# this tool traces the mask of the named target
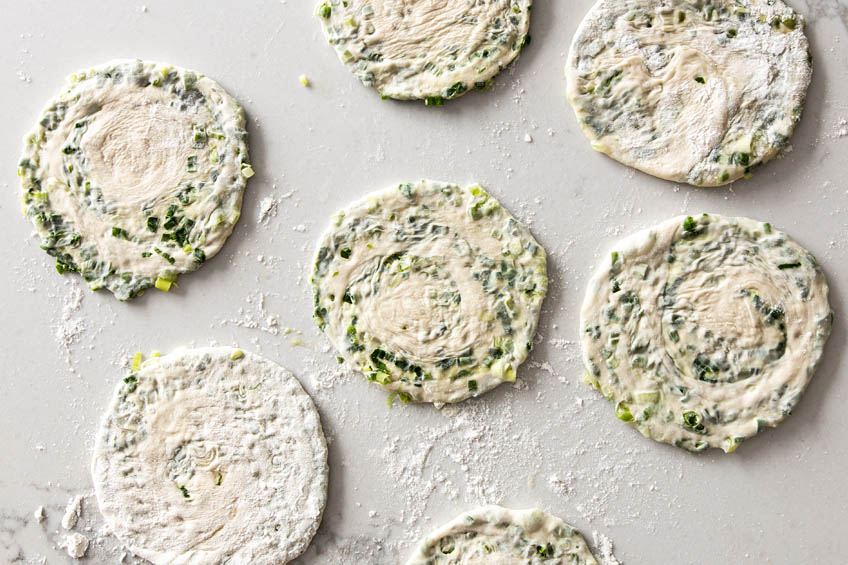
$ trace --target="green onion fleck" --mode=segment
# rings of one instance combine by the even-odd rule
[[[731,156],[731,162],[738,166],[747,167],[750,162],[750,154],[745,152],[734,152]]]
[[[700,417],[697,413],[689,411],[683,414],[682,417],[684,427],[696,433],[702,434],[705,433],[706,429],[704,425],[701,421]]]
[[[631,413],[629,408],[625,403],[619,402],[616,406],[615,413],[616,417],[625,422],[629,422],[634,419]]]
[[[134,355],[131,366],[133,372],[137,372],[140,368],[143,357],[142,353],[138,352]]]
[[[172,285],[174,281],[165,280],[160,277],[156,279],[154,285],[156,289],[166,292],[169,292]]]
[[[243,357],[244,355],[243,351],[239,349],[238,349],[233,352],[231,356],[231,360],[237,360]]]
[[[780,270],[791,269],[801,267],[801,263],[799,262],[795,262],[793,263],[789,263],[779,264],[778,267]]]
[[[701,84],[705,84],[706,82],[705,78],[701,76],[697,76],[694,80],[699,83]]]
[[[454,98],[462,94],[467,90],[467,86],[462,82],[457,82],[448,88],[445,92],[445,98],[450,99]]]

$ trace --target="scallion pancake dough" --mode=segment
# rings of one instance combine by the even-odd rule
[[[769,224],[747,219],[704,214],[697,217],[679,217],[631,236],[618,243],[589,282],[581,316],[583,354],[590,382],[615,403],[616,417],[637,427],[644,436],[695,451],[717,446],[730,453],[765,426],[775,426],[789,415],[814,373],[831,330],[832,318],[825,278],[814,256]]]
[[[329,0],[319,5],[317,12],[324,26],[325,35],[343,62],[365,85],[375,87],[383,97],[398,99],[425,99],[428,105],[441,105],[443,100],[457,97],[474,88],[483,89],[488,87],[492,78],[517,57],[530,38],[528,34],[532,0]]]
[[[167,291],[180,273],[194,271],[220,250],[238,220],[246,179],[254,173],[249,164],[244,115],[241,106],[210,78],[186,69],[143,61],[119,60],[69,76],[67,89],[49,103],[34,131],[28,136],[18,172],[21,178],[24,213],[33,221],[43,249],[56,259],[57,271],[79,272],[92,289],[107,288],[122,300],[133,298],[151,285]]]
[[[182,350],[160,358],[150,359],[120,383],[96,439],[92,473],[100,511],[115,534],[133,553],[158,565],[230,563],[286,563],[304,552],[320,523],[327,498],[327,448],[316,408],[297,380],[286,370],[264,358],[227,347]]]
[[[573,41],[567,67],[568,96],[582,128],[594,148],[623,163],[660,178],[702,186],[717,186],[736,180],[776,156],[787,143],[801,115],[811,77],[812,64],[802,18],[780,0],[599,0],[583,21]]]
[[[597,565],[597,561],[591,553],[584,539],[575,529],[559,519],[538,509],[524,510],[512,510],[496,506],[485,506],[460,516],[426,537],[406,565]]]
[[[370,195],[339,212],[319,243],[311,278],[317,323],[345,359],[369,378],[406,401],[447,403],[479,395],[506,381],[516,380],[516,370],[529,354],[547,287],[546,254],[528,230],[479,185],[462,188],[452,184],[424,180],[417,183],[406,183]]]

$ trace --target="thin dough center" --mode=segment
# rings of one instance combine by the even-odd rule
[[[157,201],[170,195],[185,177],[188,154],[201,153],[191,151],[192,120],[185,114],[156,102],[124,101],[112,101],[95,115],[82,138],[81,146],[87,159],[88,171],[93,183],[100,187],[106,200],[120,202],[122,207],[133,209],[146,202]]]

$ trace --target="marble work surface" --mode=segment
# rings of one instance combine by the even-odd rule
[[[104,527],[93,496],[89,468],[94,431],[134,351],[169,350],[182,345],[232,344],[265,355],[293,371],[316,400],[330,443],[330,499],[319,534],[298,564],[401,564],[421,534],[482,502],[546,509],[579,528],[606,563],[647,564],[775,563],[843,563],[848,552],[848,495],[842,483],[847,463],[845,410],[848,394],[846,343],[848,239],[848,0],[788,0],[807,19],[815,70],[806,110],[786,155],[758,171],[754,178],[717,189],[698,189],[650,178],[592,151],[565,101],[563,70],[571,37],[593,0],[537,0],[533,9],[532,44],[486,93],[472,93],[441,108],[382,100],[345,70],[324,40],[310,0],[95,2],[5,2],[0,25],[0,95],[5,123],[0,140],[0,227],[4,273],[0,280],[4,318],[0,356],[0,563],[72,563],[60,544],[67,533],[59,524],[69,497],[84,494],[82,515],[76,530],[92,541],[84,560],[91,563],[135,562]],[[581,382],[577,315],[590,270],[618,237],[678,214],[707,212],[755,217],[784,229],[819,257],[830,282],[836,326],[819,371],[791,419],[745,444],[733,456],[715,452],[694,455],[646,440],[614,418],[612,407]],[[152,292],[127,305],[104,293],[90,293],[76,276],[58,276],[20,213],[15,172],[22,138],[68,73],[117,57],[141,57],[197,69],[219,81],[246,106],[255,176],[248,186],[241,220],[223,252],[171,294]],[[552,285],[542,316],[538,344],[515,384],[456,407],[386,406],[386,395],[357,375],[344,373],[312,322],[308,270],[314,243],[334,210],[370,190],[424,177],[484,185],[529,226],[549,252]],[[47,519],[38,523],[33,512],[43,504]],[[313,83],[308,89],[298,82],[302,73]]]

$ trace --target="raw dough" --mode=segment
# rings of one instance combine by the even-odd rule
[[[804,19],[779,0],[599,0],[583,21],[573,41],[567,66],[568,96],[582,128],[594,148],[623,163],[660,178],[702,186],[723,185],[748,174],[758,165],[769,161],[785,147],[802,112],[812,69]]]
[[[327,448],[316,408],[297,380],[288,372],[265,358],[225,347],[184,350],[147,361],[119,385],[96,440],[92,474],[101,511],[116,535],[133,553],[159,565],[227,563],[231,565],[286,563],[304,552],[320,523],[327,497]]]
[[[428,105],[441,105],[443,100],[457,97],[474,88],[483,89],[488,87],[493,77],[518,56],[521,50],[529,41],[528,33],[532,0],[329,0],[319,5],[317,13],[324,26],[325,35],[345,65],[366,85],[375,87],[383,97],[399,99],[425,99]]]
[[[561,520],[538,509],[524,510],[511,510],[496,506],[485,506],[460,516],[425,538],[406,565],[598,565],[579,532]]]
[[[530,232],[479,185],[462,188],[453,184],[424,180],[373,193],[338,213],[319,243],[311,279],[315,304],[315,319],[342,356],[367,378],[400,395],[402,401],[457,402],[481,394],[506,381],[515,381],[517,369],[530,351],[547,285],[546,254]]]
[[[69,76],[67,89],[48,104],[36,129],[29,134],[18,170],[21,181],[24,213],[33,221],[44,251],[56,258],[57,271],[79,272],[92,289],[107,288],[122,300],[133,298],[151,285],[167,291],[180,273],[194,271],[220,250],[238,220],[246,179],[254,173],[248,162],[244,113],[240,105],[215,82],[193,71],[151,62],[120,60]]]
[[[589,283],[581,315],[583,353],[589,381],[616,404],[616,416],[638,428],[644,436],[695,451],[717,446],[730,453],[765,426],[775,426],[791,412],[816,369],[831,330],[833,316],[828,301],[828,286],[816,259],[784,233],[756,220],[704,214],[697,217],[679,217],[619,241]]]

